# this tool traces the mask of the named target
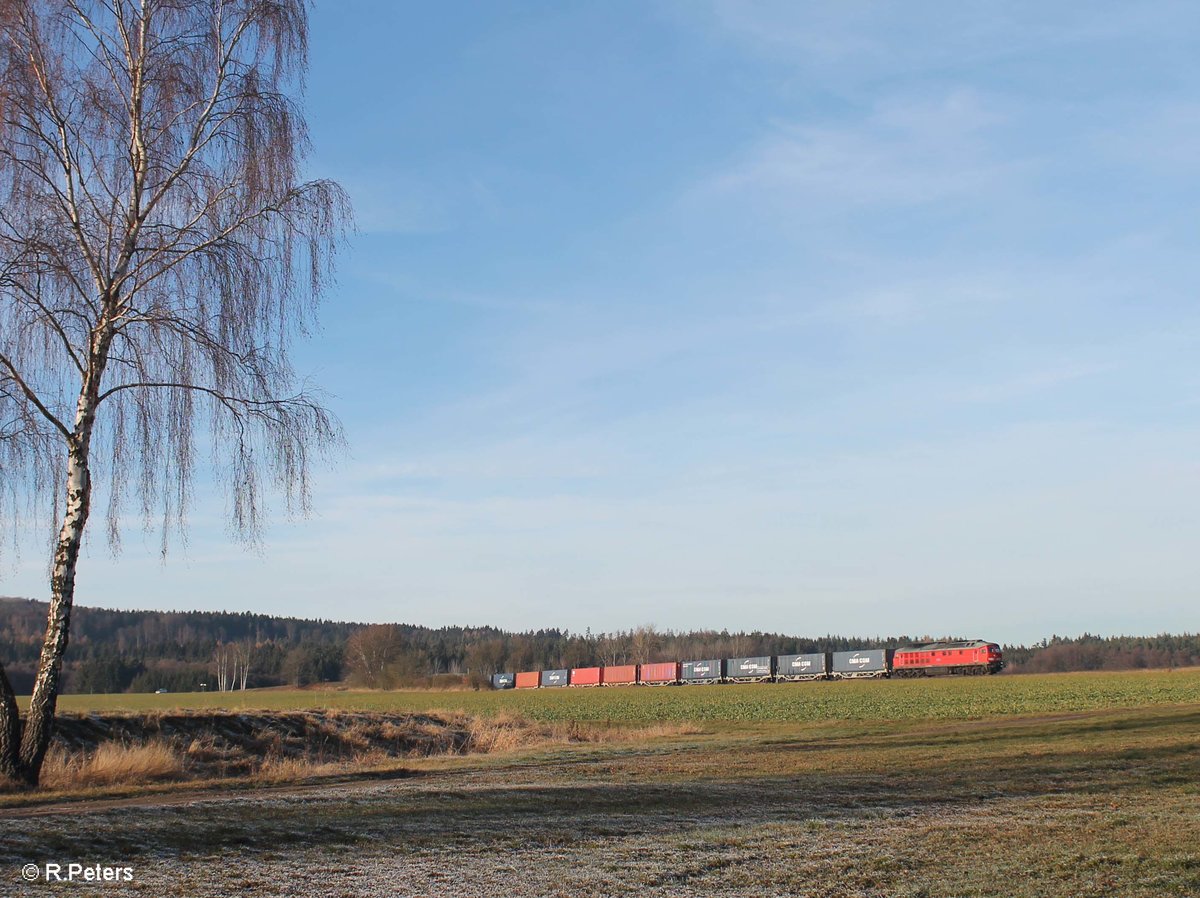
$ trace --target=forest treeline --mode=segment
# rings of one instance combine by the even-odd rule
[[[927,634],[865,637],[844,636],[800,637],[774,633],[713,631],[671,632],[646,626],[611,634],[574,633],[553,629],[513,633],[490,627],[425,627],[402,624],[374,625],[275,617],[253,613],[125,611],[77,607],[64,668],[66,692],[178,691],[340,682],[376,688],[461,683],[484,685],[493,672],[673,660],[783,654],[892,646],[931,638]],[[1011,672],[1044,672],[1200,665],[1200,633],[1146,637],[1054,637],[1032,646],[1004,646]],[[44,631],[47,608],[44,602],[0,597],[0,657],[17,692],[28,693]]]
[[[1031,646],[1003,646],[1010,671],[1030,673],[1187,667],[1200,665],[1200,633],[1176,635],[1164,634],[1153,636],[1123,636],[1105,637],[1087,634],[1077,637],[1053,637]]]

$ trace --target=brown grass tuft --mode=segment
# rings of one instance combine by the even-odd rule
[[[333,773],[339,769],[339,765],[332,763],[320,763],[305,758],[283,757],[272,757],[265,760],[254,775],[254,779],[264,782],[278,782],[302,780],[310,777]]]
[[[137,745],[109,742],[101,743],[93,753],[70,754],[60,749],[53,749],[47,756],[41,776],[41,786],[54,789],[78,788],[102,785],[129,785],[182,779],[186,769],[185,760],[176,749],[167,743],[157,740]]]
[[[637,728],[611,728],[574,721],[548,724],[536,722],[516,713],[506,712],[490,717],[473,717],[466,720],[470,738],[465,749],[469,752],[498,753],[553,744],[590,743],[620,743],[675,736],[702,734],[705,730],[690,724],[661,724]]]

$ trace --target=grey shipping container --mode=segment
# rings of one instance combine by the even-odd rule
[[[845,651],[832,653],[832,663],[831,670],[834,677],[841,678],[864,677],[882,677],[888,674],[893,649],[875,649],[871,650]]]
[[[515,677],[513,673],[509,672],[497,673],[492,676],[492,685],[494,689],[509,689],[514,687],[515,683]]]
[[[822,678],[828,673],[828,653],[809,653],[802,654],[778,656],[776,660],[776,677],[783,679],[813,679]]]
[[[769,679],[772,675],[772,659],[769,655],[759,657],[733,658],[725,660],[725,674],[727,680],[754,680]]]
[[[540,686],[544,687],[565,686],[569,684],[569,669],[555,669],[553,670],[543,670],[540,674]]]
[[[681,679],[685,682],[697,683],[702,682],[717,682],[723,677],[723,665],[721,660],[717,659],[683,662],[682,667]]]

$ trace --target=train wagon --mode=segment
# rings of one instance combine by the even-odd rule
[[[728,682],[766,682],[771,680],[773,673],[772,657],[767,656],[754,657],[734,658],[725,659],[725,677]]]
[[[830,653],[823,652],[777,656],[776,661],[776,681],[806,681],[827,679],[830,667]]]
[[[639,682],[648,685],[670,685],[677,684],[680,680],[681,662],[660,662],[658,663],[648,663],[640,665]]]
[[[601,679],[601,667],[588,667],[586,668],[574,668],[570,670],[570,686],[596,686],[600,685]]]
[[[998,673],[1005,666],[999,644],[978,640],[926,643],[900,648],[895,651],[892,667],[894,676],[907,677],[945,675],[981,675]]]
[[[509,689],[513,688],[515,683],[514,674],[510,672],[495,673],[491,679],[493,689]]]
[[[549,669],[540,672],[540,680],[539,685],[542,687],[563,687],[569,685],[569,669]]]
[[[536,671],[520,672],[515,675],[515,688],[519,689],[528,688],[537,688],[540,684],[540,673]]]
[[[638,665],[624,665],[606,666],[601,669],[601,686],[632,685],[638,683]]]
[[[685,684],[695,685],[719,683],[723,679],[724,669],[723,661],[717,659],[698,661],[687,661],[682,663],[680,675],[681,681]]]
[[[884,678],[889,676],[893,653],[891,649],[863,650],[832,652],[830,678],[837,679],[870,678]]]

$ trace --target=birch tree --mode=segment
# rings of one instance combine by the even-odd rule
[[[236,644],[233,648],[234,656],[234,677],[242,691],[246,690],[254,653],[254,644],[248,640]]]
[[[182,534],[204,445],[208,445],[212,481],[223,489],[232,532],[252,541],[260,537],[267,494],[281,494],[288,513],[307,510],[309,466],[340,442],[336,422],[289,365],[289,346],[310,327],[350,212],[338,185],[300,175],[308,141],[299,102],[306,63],[307,0],[0,0],[0,502],[0,524],[22,530],[41,522],[51,534],[50,608],[29,710],[22,721],[8,680],[0,666],[0,777],[35,785],[50,739],[75,592],[76,569],[96,490],[104,501],[109,544],[118,551],[121,515],[135,511],[148,531],[161,533],[162,550]]]
[[[214,670],[218,691],[223,692],[233,691],[234,685],[237,679],[237,656],[234,646],[219,641],[214,650]]]

